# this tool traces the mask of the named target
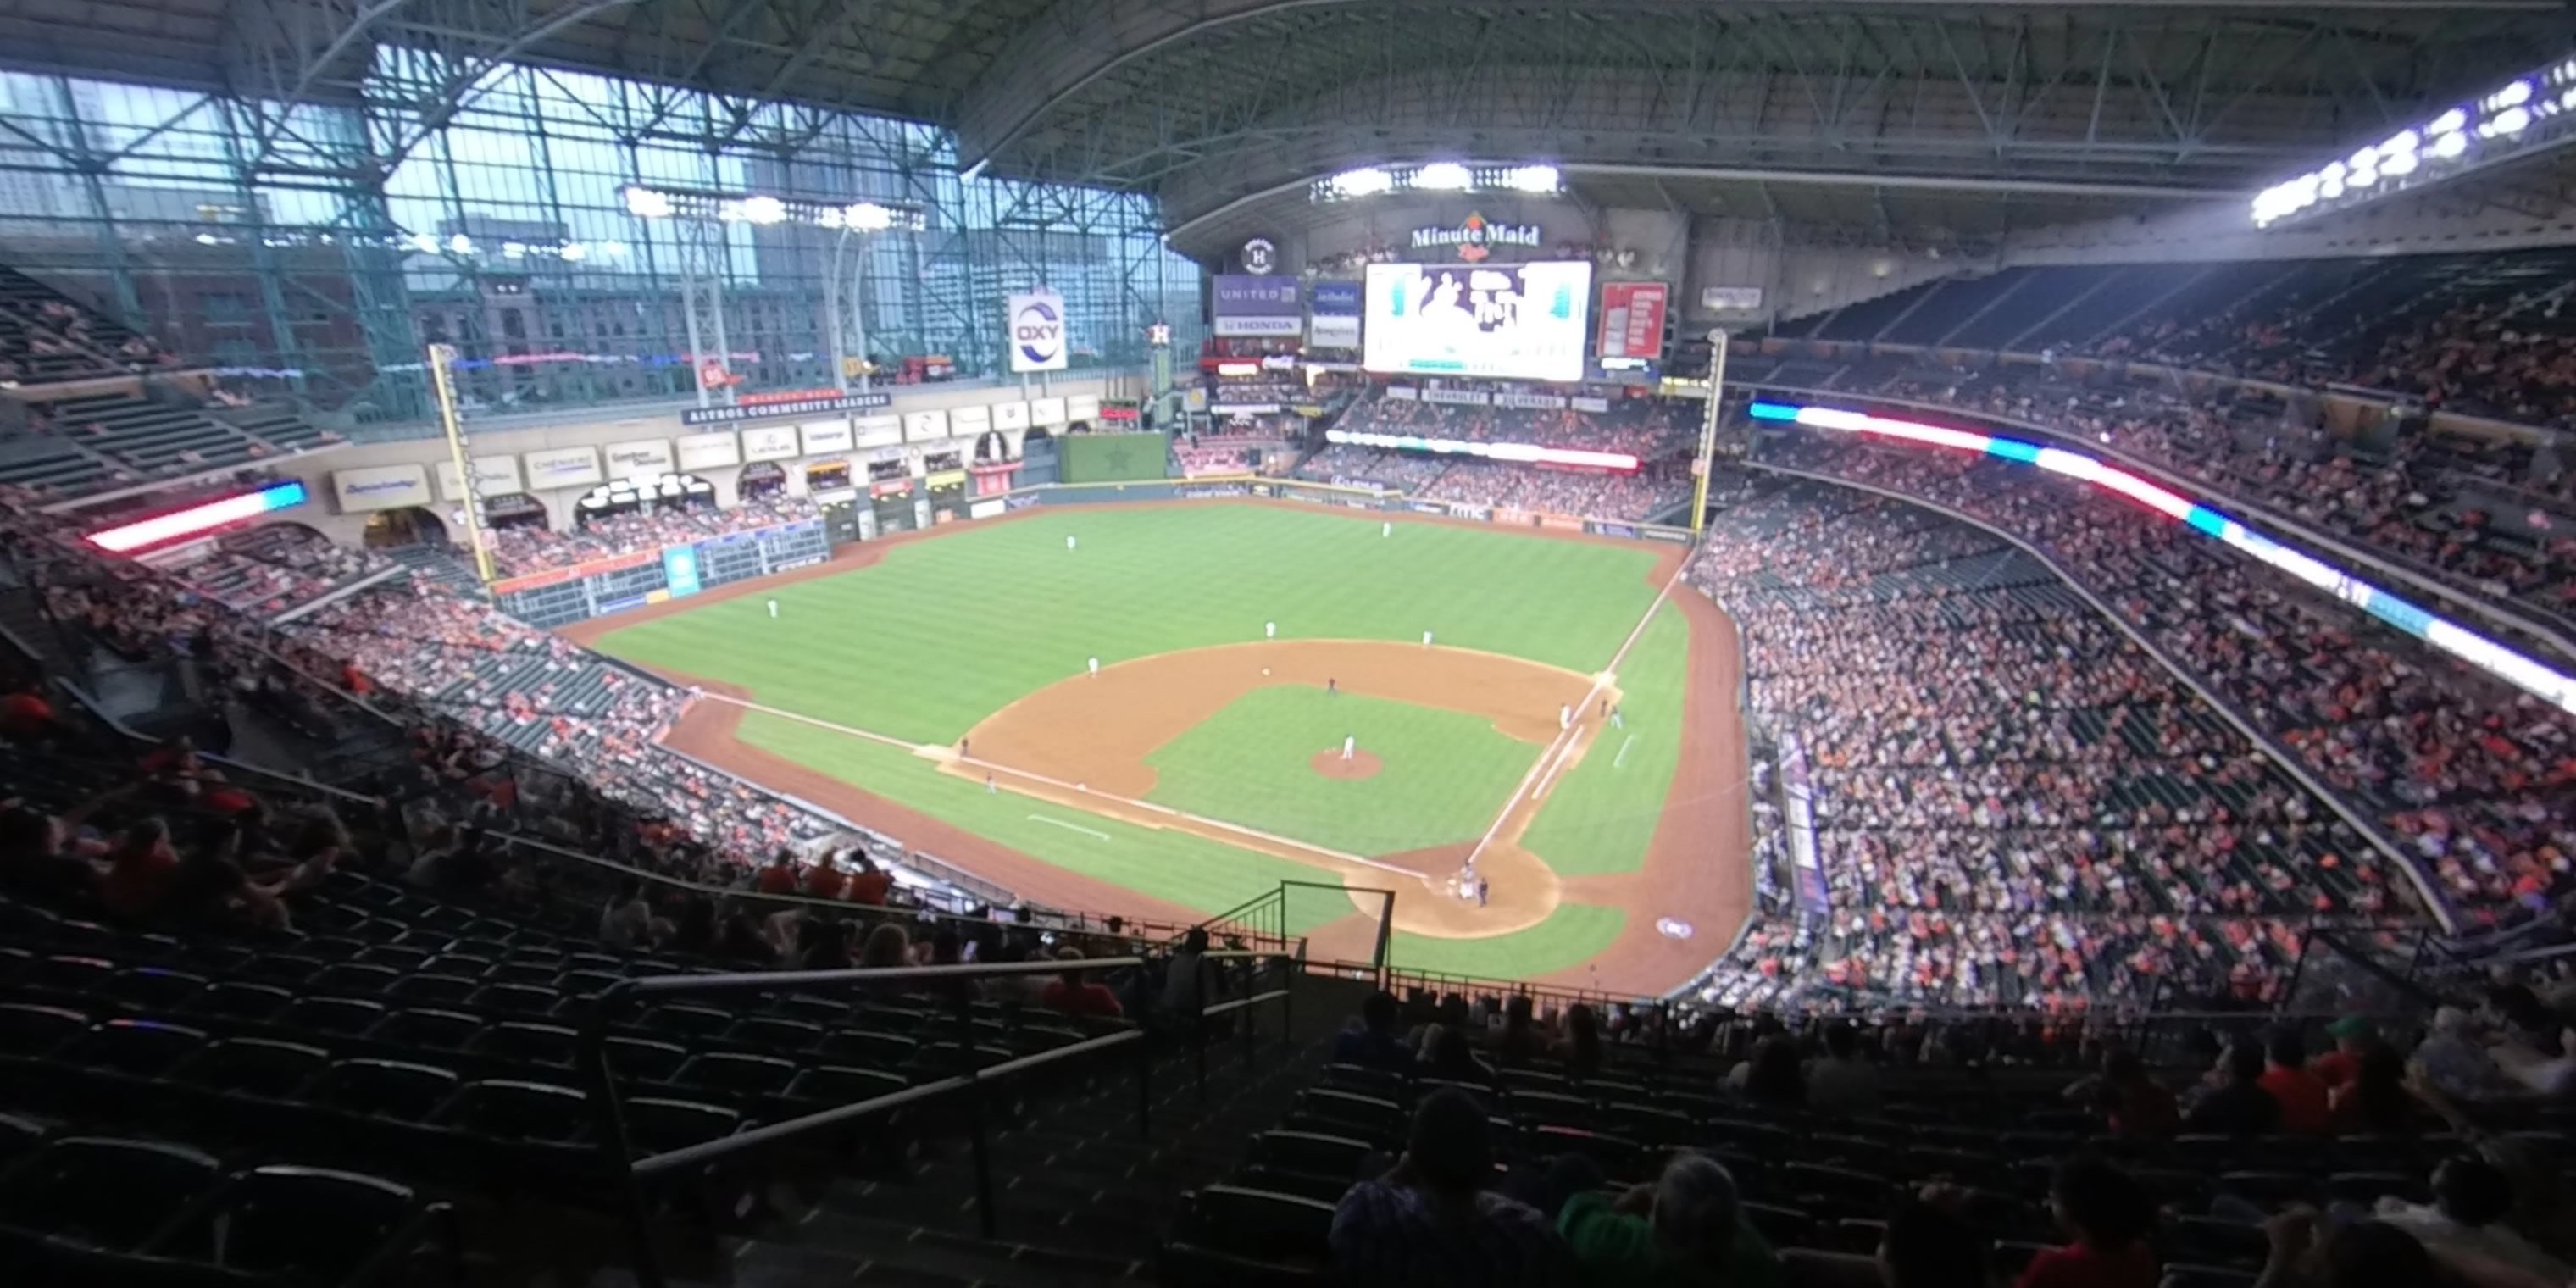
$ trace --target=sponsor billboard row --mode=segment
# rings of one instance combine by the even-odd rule
[[[1302,330],[1303,309],[1298,279],[1255,275],[1221,275],[1212,279],[1212,331],[1219,337],[1294,337]]]

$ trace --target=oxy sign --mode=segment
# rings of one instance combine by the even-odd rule
[[[1069,350],[1063,298],[1051,290],[1009,295],[1007,311],[1010,369],[1014,374],[1066,370]]]

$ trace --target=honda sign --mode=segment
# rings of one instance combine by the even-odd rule
[[[1066,370],[1069,361],[1063,298],[1054,292],[1044,290],[1008,297],[1010,371],[1015,374]]]

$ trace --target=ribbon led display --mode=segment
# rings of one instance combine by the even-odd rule
[[[264,514],[303,504],[308,498],[306,486],[300,481],[286,481],[255,492],[233,496],[93,533],[84,538],[91,544],[110,553],[126,553],[158,545]]]
[[[1628,454],[1543,447],[1531,444],[1474,442],[1458,440],[1433,439],[1337,429],[1326,432],[1327,441],[1332,443],[1469,456],[1505,462],[1633,471],[1639,467],[1638,458]]]
[[[1755,400],[1748,409],[1753,419],[1843,432],[1862,433],[1979,453],[2072,477],[2126,497],[2297,578],[2446,653],[2478,667],[2571,714],[2576,714],[2576,678],[2351,574],[2283,544],[2210,507],[2091,456],[2019,440],[1836,409]]]

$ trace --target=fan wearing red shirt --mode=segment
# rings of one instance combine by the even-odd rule
[[[809,870],[806,883],[806,893],[815,899],[835,900],[840,897],[846,880],[844,874],[827,858]]]
[[[1069,967],[1041,990],[1039,1001],[1042,1006],[1070,1015],[1111,1018],[1122,1016],[1123,1007],[1112,990],[1098,983],[1084,981],[1080,969]],[[1073,962],[1083,960],[1084,955],[1079,948],[1068,946],[1056,950],[1058,961]]]
[[[755,882],[755,888],[759,893],[771,895],[795,895],[798,891],[800,882],[791,851],[780,849],[770,864],[760,869]]]
[[[2281,1104],[2280,1127],[2283,1131],[2306,1134],[2325,1133],[2332,1126],[2327,1083],[2306,1069],[2304,1050],[2298,1032],[2286,1026],[2275,1030],[2266,1041],[2268,1066],[2256,1084]]]
[[[856,904],[881,907],[885,905],[893,884],[891,875],[880,869],[866,856],[858,856],[858,871],[850,876],[846,889],[847,901]]]
[[[2124,1172],[2100,1159],[2077,1158],[2060,1165],[2052,1181],[2050,1200],[2053,1216],[2070,1239],[2068,1245],[2036,1253],[2015,1283],[2015,1288],[2158,1288],[2160,1277],[2157,1262],[2147,1240],[2155,1220],[2154,1203],[2144,1188]]]

